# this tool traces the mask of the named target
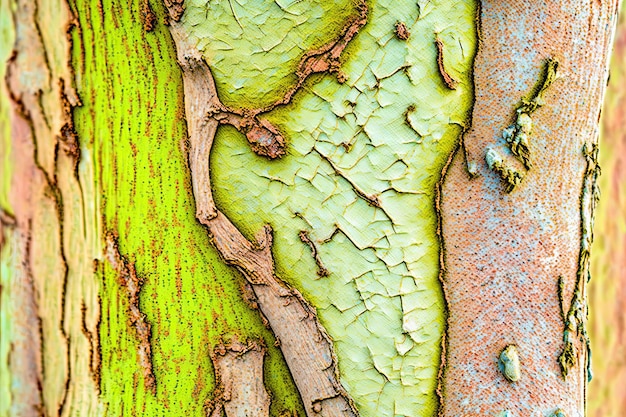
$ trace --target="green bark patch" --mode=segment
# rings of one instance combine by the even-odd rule
[[[211,1],[191,0],[185,2],[185,12],[181,20],[212,70],[222,102],[226,105],[241,108],[264,107],[278,100],[297,81],[296,72],[300,60],[304,53],[322,47],[338,36],[344,25],[355,12],[356,0],[321,1],[317,0],[279,0],[275,1],[231,0]]]
[[[242,297],[243,279],[232,269],[224,265],[210,245],[205,230],[196,221],[187,163],[182,81],[170,35],[164,22],[164,10],[160,2],[149,3],[158,20],[145,32],[145,2],[137,0],[130,3],[113,1],[75,1],[72,5],[81,29],[73,32],[73,62],[77,75],[77,86],[84,105],[75,110],[75,128],[84,146],[92,150],[103,218],[103,229],[117,232],[120,255],[133,265],[142,286],[137,294],[139,310],[150,327],[151,362],[155,388],[145,382],[137,332],[133,325],[128,291],[118,273],[103,255],[101,271],[101,398],[105,415],[188,416],[204,415],[206,406],[212,401],[215,382],[210,356],[215,346],[236,337],[243,342],[251,338],[263,340],[267,348],[265,383],[272,396],[271,414],[277,416],[286,411],[303,414],[298,395],[271,333],[264,327],[260,317]]]
[[[475,42],[473,2],[426,2],[421,9],[414,2],[370,1],[368,21],[343,52],[339,79],[333,74],[311,75],[289,104],[274,109],[262,116],[279,129],[287,143],[286,155],[273,162],[252,153],[244,135],[229,125],[218,128],[210,163],[215,204],[250,239],[266,222],[273,226],[275,240],[273,249],[278,275],[304,293],[305,298],[317,308],[319,318],[334,341],[342,382],[363,416],[434,415],[437,409],[436,389],[445,319],[445,307],[439,281],[439,247],[434,190],[450,154],[455,148],[472,102],[470,74]],[[221,100],[223,84],[238,85],[237,73],[221,80],[220,72],[232,72],[235,67],[219,68],[220,63],[207,60],[216,79]],[[459,83],[453,91],[440,78],[436,38],[445,48],[446,72]],[[396,22],[404,22],[411,36],[400,40],[396,32]],[[283,68],[281,64],[269,61],[263,65]]]

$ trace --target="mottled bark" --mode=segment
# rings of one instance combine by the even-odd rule
[[[307,22],[296,1],[257,2],[229,1],[225,16],[218,13],[220,2],[196,2],[190,15],[183,0],[146,1],[17,0],[0,2],[0,12],[12,15],[9,46],[0,97],[0,172],[8,175],[0,180],[0,326],[0,416],[146,415],[277,416],[435,415],[449,416],[518,415],[584,416],[589,358],[586,318],[587,281],[598,177],[597,124],[617,1],[579,2],[482,1],[478,20],[480,45],[473,72],[476,94],[471,122],[463,119],[470,104],[474,27],[449,16],[475,7],[470,1],[348,1],[350,13],[311,2],[311,20],[336,29],[261,43],[281,22],[293,20],[293,32]],[[590,299],[612,310],[610,322],[595,324],[601,347],[610,353],[597,361],[602,394],[589,395],[592,416],[618,415],[624,399],[615,400],[626,378],[622,280],[624,266],[622,136],[616,135],[610,145],[617,162],[605,156],[605,187],[615,204],[597,219],[612,240],[606,243],[609,269]],[[247,97],[253,58],[268,55],[256,84],[272,84]],[[250,57],[217,56],[217,51],[236,49],[244,41],[254,43]],[[258,24],[249,39],[235,30],[249,17]],[[606,132],[622,129],[621,112],[605,118]],[[219,16],[214,32],[201,27],[203,13]],[[222,74],[247,70],[229,86],[213,69]],[[288,44],[285,59],[271,50]],[[238,158],[249,150],[263,159]],[[247,148],[237,149],[238,134]]]
[[[586,288],[596,191],[596,152],[599,113],[607,78],[607,63],[617,13],[617,1],[589,2],[566,1],[532,2],[482,1],[481,6],[479,47],[474,66],[475,100],[471,128],[462,140],[465,151],[456,154],[444,179],[441,196],[442,235],[444,243],[443,280],[449,308],[446,359],[443,377],[443,415],[494,415],[507,410],[513,415],[544,415],[560,408],[569,416],[584,416],[589,358],[586,333]],[[532,113],[532,132],[527,139],[532,168],[517,160],[505,130],[513,122],[521,126],[519,117],[538,104],[543,105]],[[511,382],[498,370],[498,355],[507,344],[517,344],[521,369],[519,381]],[[490,151],[499,153],[503,165],[525,175],[513,184],[502,184],[501,172],[493,167]],[[551,60],[558,61],[557,79],[542,93],[546,65]],[[565,281],[561,295],[558,289],[559,276]],[[540,91],[544,99],[533,100]],[[471,179],[468,169],[479,177]]]

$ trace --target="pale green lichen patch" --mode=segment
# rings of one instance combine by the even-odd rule
[[[551,412],[550,417],[566,417],[566,416],[565,412],[561,409],[556,409],[552,414]]]
[[[355,11],[356,0],[323,1],[317,0],[282,0],[261,2],[252,0],[223,0],[219,1],[189,0],[185,2],[186,11],[181,21],[212,70],[220,97],[224,104],[237,108],[265,107],[278,100],[296,81],[295,73],[305,52],[322,47],[336,38]]]
[[[525,173],[517,169],[495,148],[488,148],[485,155],[485,160],[489,168],[496,172],[506,184],[506,192],[509,193],[513,191],[516,186],[520,184],[525,175]]]
[[[418,19],[419,10],[414,1],[386,1],[370,2],[368,22],[345,49],[340,70],[346,77],[342,84],[332,75],[312,75],[289,105],[277,108],[263,116],[280,129],[289,144],[284,158],[270,162],[251,153],[244,136],[227,125],[218,129],[211,162],[214,193],[217,205],[248,237],[265,223],[272,224],[275,237],[273,250],[279,276],[300,290],[317,309],[320,320],[334,341],[342,381],[362,416],[433,415],[439,403],[435,392],[445,320],[445,306],[439,282],[439,247],[434,196],[442,168],[456,145],[471,104],[470,69],[474,52],[474,4],[470,2],[429,2]],[[446,68],[459,77],[457,90],[450,90],[441,81],[437,62],[436,35],[446,44]],[[320,277],[310,246],[299,238],[300,231],[305,229],[329,275]],[[395,23],[402,20],[412,35],[404,40],[397,38]]]

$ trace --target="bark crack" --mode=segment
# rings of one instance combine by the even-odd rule
[[[591,364],[591,353],[589,336],[586,330],[587,310],[584,293],[586,284],[590,278],[590,251],[593,240],[594,213],[600,197],[598,178],[600,174],[600,167],[598,163],[598,147],[595,143],[589,147],[586,143],[583,148],[583,155],[587,161],[587,165],[581,195],[581,242],[576,281],[574,291],[568,312],[564,317],[564,329],[563,336],[564,348],[558,359],[563,378],[566,378],[571,368],[576,365],[577,360],[580,356],[577,351],[575,341],[579,340],[586,350],[586,361],[587,383],[592,379]],[[558,295],[561,299],[561,290]]]

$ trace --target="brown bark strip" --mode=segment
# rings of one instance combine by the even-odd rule
[[[586,261],[591,229],[596,170],[593,161],[598,132],[598,118],[607,78],[607,61],[615,20],[618,0],[584,3],[574,0],[523,1],[503,0],[482,0],[481,4],[479,48],[474,63],[475,100],[471,127],[463,139],[467,161],[457,152],[443,181],[441,197],[441,231],[444,238],[443,277],[449,315],[446,339],[445,366],[441,380],[442,416],[474,416],[497,415],[507,409],[513,416],[548,415],[558,408],[571,417],[584,417],[588,372],[585,334],[586,308]],[[509,144],[501,134],[509,123],[501,116],[514,113],[521,97],[537,88],[537,74],[555,72],[557,61],[559,77],[549,89],[540,87],[535,104],[522,102],[522,114],[532,112],[533,141],[528,143],[527,156],[533,154],[533,170],[525,170],[524,181],[517,184],[513,193],[503,195],[499,177],[485,164],[485,153],[494,148],[507,150]],[[497,368],[497,357],[507,345],[516,345],[519,353],[521,379],[511,383]],[[574,301],[566,307],[565,330],[554,277],[563,276],[562,299]],[[558,356],[572,346],[574,360],[564,362],[569,374],[563,379]],[[481,176],[469,178],[464,162]],[[510,155],[511,161],[522,166],[522,162]],[[518,125],[528,127],[526,119]]]
[[[267,225],[257,234],[256,242],[250,242],[241,233],[215,206],[211,190],[209,156],[219,121],[212,117],[220,107],[214,82],[209,68],[193,45],[187,44],[187,36],[180,24],[172,23],[170,28],[177,50],[178,60],[183,72],[186,115],[190,145],[189,159],[194,195],[196,202],[196,218],[207,227],[212,242],[226,263],[237,268],[251,285],[261,312],[267,319],[277,339],[301,396],[308,416],[356,416],[357,412],[351,400],[339,381],[336,359],[330,338],[318,322],[314,309],[306,302],[298,291],[287,286],[275,273],[271,250],[272,238],[271,228]]]
[[[135,330],[139,343],[137,351],[139,363],[143,373],[145,388],[153,394],[156,394],[156,380],[153,372],[151,347],[150,343],[151,327],[149,323],[146,319],[146,315],[140,310],[139,303],[139,299],[141,288],[143,281],[137,274],[133,263],[128,261],[119,251],[117,237],[111,232],[106,233],[106,257],[110,264],[116,271],[119,277],[120,284],[125,287],[128,296],[130,324]]]
[[[318,268],[317,275],[320,277],[324,277],[329,276],[329,271],[325,267],[318,252],[317,248],[314,243],[310,238],[308,232],[304,230],[299,232],[299,236],[300,240],[308,246],[311,250],[312,256]]]
[[[271,399],[263,383],[263,363],[266,350],[259,342],[250,342],[245,345],[236,340],[227,345],[220,344],[216,347],[211,357],[215,370],[217,384],[216,397],[213,402],[213,409],[209,416],[214,417],[221,417],[223,410],[227,417],[269,417],[269,411]]]
[[[445,69],[444,60],[444,47],[443,43],[438,36],[435,38],[435,42],[437,49],[437,62],[440,75],[441,75],[445,85],[450,89],[455,90],[458,85],[458,81],[454,80]]]

